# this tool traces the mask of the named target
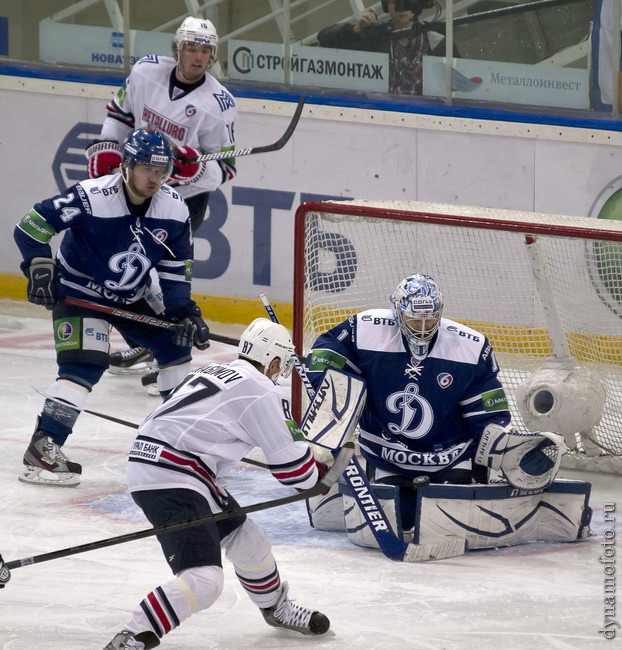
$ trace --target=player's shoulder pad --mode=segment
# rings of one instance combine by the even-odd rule
[[[235,99],[229,90],[228,90],[216,79],[208,73],[205,76],[206,79],[204,83],[199,89],[204,97],[205,101],[202,109],[206,112],[214,115],[218,118],[223,113],[227,112],[226,118],[230,119],[233,111],[237,115],[237,107]]]
[[[84,209],[88,214],[92,214],[100,216],[110,216],[115,211],[110,209],[110,202],[123,196],[121,174],[112,174],[93,179],[86,179],[79,182],[75,187]]]
[[[222,363],[212,362],[205,366],[199,367],[191,370],[189,374],[199,376],[203,376],[225,385],[229,385],[248,378],[249,374],[245,365],[237,363],[238,359],[228,363]]]
[[[81,186],[88,193],[96,195],[103,192],[104,189],[108,189],[116,186],[121,192],[122,178],[120,173],[103,176],[96,178],[81,180],[77,185]]]
[[[149,212],[149,216],[183,222],[187,220],[189,213],[188,208],[183,199],[176,190],[168,185],[164,184],[156,194],[153,199],[152,205]]]
[[[465,325],[442,317],[437,340],[429,356],[460,362],[472,364],[478,364],[484,345],[489,345],[484,334]]]
[[[389,324],[388,321],[392,321],[395,323],[394,315],[392,309],[380,308],[373,308],[375,309],[370,309],[360,312],[356,315],[357,321],[365,323],[372,323],[375,325]],[[380,322],[376,319],[382,319],[384,322]]]
[[[356,314],[356,345],[359,350],[365,350],[400,353],[405,351],[399,327],[391,309],[371,309]]]
[[[175,60],[171,57],[155,54],[147,54],[136,61],[132,70],[140,70],[144,71],[148,66],[171,66],[175,64]]]
[[[140,58],[132,68],[129,77],[130,85],[133,86],[144,84],[148,84],[157,80],[162,81],[170,75],[171,70],[175,67],[176,63],[172,57],[163,56],[155,54],[150,54]],[[150,88],[147,89],[150,93]]]

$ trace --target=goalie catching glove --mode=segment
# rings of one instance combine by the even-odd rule
[[[300,426],[302,432],[306,439],[316,445],[332,451],[341,447],[353,437],[366,401],[366,383],[361,377],[355,376],[334,368],[327,368],[321,378],[313,399],[307,408]]]
[[[561,459],[567,448],[562,434],[555,432],[522,432],[495,424],[490,424],[485,427],[475,455],[475,462],[496,471],[500,471],[503,476],[511,485],[528,493],[542,492],[551,485],[560,467]]]
[[[86,149],[85,154],[87,161],[87,168],[89,179],[98,178],[112,173],[121,166],[122,160],[121,150],[119,144],[113,141],[100,141],[96,142]]]
[[[193,343],[198,350],[206,350],[209,346],[209,326],[203,321],[200,308],[195,304],[187,315],[182,319],[176,322],[176,328],[173,332],[173,342],[177,345],[184,347],[192,347]]]
[[[28,265],[23,265],[28,282],[27,289],[27,295],[28,301],[34,304],[41,305],[51,310],[57,301],[55,261],[50,258],[35,257]]]

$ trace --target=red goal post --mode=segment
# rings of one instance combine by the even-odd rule
[[[590,218],[406,201],[306,202],[297,208],[295,224],[293,336],[298,353],[306,354],[319,334],[364,308],[389,307],[389,296],[402,278],[416,272],[434,276],[445,296],[445,316],[483,332],[493,344],[517,429],[527,428],[518,406],[527,404],[526,380],[554,368],[554,383],[569,368],[578,367],[587,379],[587,390],[570,397],[570,411],[585,398],[592,408],[602,392],[604,403],[595,424],[575,435],[578,456],[592,456],[589,468],[616,471],[607,465],[622,454],[622,222]],[[299,412],[303,398],[295,384],[293,395],[295,413]],[[595,398],[591,392],[596,383],[603,387]]]

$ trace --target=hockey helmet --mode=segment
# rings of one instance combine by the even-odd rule
[[[265,375],[272,360],[277,357],[281,360],[279,373],[272,379],[276,381],[280,377],[288,377],[292,370],[295,351],[289,332],[284,326],[273,322],[266,318],[257,318],[245,329],[240,338],[238,349],[239,356],[260,363],[264,368]]]
[[[127,183],[127,174],[137,163],[164,168],[165,172],[162,183],[166,182],[173,169],[173,156],[168,139],[160,132],[155,130],[139,129],[129,135],[124,144],[122,152],[123,159],[121,167],[124,179]]]
[[[390,298],[392,304],[395,317],[402,333],[406,339],[412,354],[416,356],[425,355],[429,343],[439,329],[444,303],[443,297],[435,281],[430,276],[421,274],[414,274],[401,281]]]
[[[175,34],[174,42],[177,49],[181,49],[181,44],[185,41],[208,45],[213,48],[214,60],[216,60],[218,53],[218,36],[214,24],[209,20],[201,18],[187,17],[181,24]]]

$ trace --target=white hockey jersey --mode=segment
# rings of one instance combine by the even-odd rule
[[[256,447],[262,448],[273,476],[285,485],[302,489],[312,487],[319,480],[316,465],[310,450],[291,417],[289,403],[283,396],[280,388],[245,360],[239,359],[227,364],[212,364],[192,371],[167,399],[142,423],[129,455],[128,470],[128,484],[130,491],[178,488],[192,489],[204,495],[215,512],[225,507],[227,493],[223,479],[242,457]]]
[[[102,127],[100,139],[123,142],[131,131],[140,128],[152,128],[161,131],[175,144],[189,146],[203,153],[234,149],[234,127],[237,111],[234,97],[213,77],[207,72],[203,84],[185,93],[174,85],[174,72],[177,62],[171,57],[151,54],[139,59],[115,97],[107,104],[107,114]],[[211,161],[206,164],[204,172],[197,180],[187,184],[170,182],[185,199],[203,192],[216,190],[225,180],[233,178],[236,172],[234,158],[220,161]]]

